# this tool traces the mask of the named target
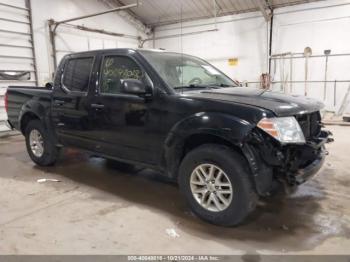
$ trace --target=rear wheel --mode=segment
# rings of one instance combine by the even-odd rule
[[[53,165],[56,161],[58,157],[59,152],[58,148],[54,144],[52,140],[51,140],[47,131],[39,120],[31,120],[28,124],[25,130],[26,145],[28,153],[33,162],[41,166],[46,166]]]
[[[206,144],[193,150],[186,155],[181,164],[179,172],[179,185],[193,212],[201,218],[211,223],[226,226],[231,226],[239,224],[255,207],[257,197],[253,189],[249,176],[249,171],[244,167],[245,160],[242,156],[226,146],[213,144]]]

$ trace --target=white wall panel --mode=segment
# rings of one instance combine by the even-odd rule
[[[165,39],[156,40],[155,48],[164,48],[168,50],[187,53],[201,57],[209,61],[233,78],[242,80],[257,81],[261,72],[266,72],[267,68],[266,58],[267,46],[267,27],[262,16],[258,13],[244,14],[217,18],[217,24],[215,28],[213,19],[197,21],[183,24],[183,29],[179,24],[175,25],[167,26],[156,29],[156,37],[161,37],[178,34],[182,31],[183,34],[194,33],[181,37],[176,37]],[[238,66],[233,67],[228,65],[228,58],[239,58]],[[217,27],[218,31],[205,32],[198,34],[197,32],[208,30],[213,30]]]
[[[117,41],[115,40],[109,40],[107,39],[103,41],[103,44],[105,49],[112,48],[117,48]]]
[[[217,18],[217,32],[195,33],[200,31],[214,29],[214,19],[209,19],[178,24],[164,26],[156,28],[156,37],[161,37],[182,33],[194,33],[190,35],[186,35],[181,38],[177,36],[172,38],[155,40],[155,48],[164,48],[168,50],[192,54],[208,60],[231,77],[243,81],[257,82],[261,73],[267,72],[268,37],[267,26],[260,13],[244,14]],[[322,55],[325,49],[332,49],[332,54],[339,53],[350,53],[350,0],[330,0],[282,8],[275,10],[273,41],[273,53],[296,52],[301,53],[306,46],[311,46],[314,55]],[[342,57],[329,57],[328,68],[328,80],[350,80],[349,70],[350,66],[350,56]],[[344,95],[350,83],[337,83],[336,106],[334,106],[334,94],[333,89],[334,83],[327,83],[327,98],[325,102],[328,110],[337,110]],[[308,80],[324,81],[325,58],[309,58]],[[293,59],[293,80],[303,81],[305,77],[305,59]],[[309,96],[323,100],[323,83],[309,83]],[[289,76],[289,60],[285,59],[284,77],[280,77],[283,61],[277,61],[274,79],[278,81]],[[304,94],[304,83],[293,83],[293,93]],[[229,66],[227,59],[231,57],[238,57],[238,66]],[[275,84],[273,89],[280,90],[280,84]]]
[[[53,67],[51,56],[51,49],[47,24],[47,20],[52,18],[57,21],[107,10],[108,8],[101,2],[94,0],[83,0],[85,1],[69,0],[52,1],[42,0],[32,0],[33,19],[33,23],[35,39],[35,47],[38,53],[37,58],[38,75],[40,86],[52,79]],[[133,47],[137,46],[137,40],[114,37],[91,32],[87,32],[65,27],[66,26],[60,26],[57,31],[56,44],[57,50],[64,51],[58,53],[57,59],[58,63],[62,57],[69,52],[84,51],[99,48],[104,48],[105,42],[108,42],[108,48],[118,46],[120,41],[124,43],[119,46],[126,47]],[[136,36],[143,35],[130,23],[116,13],[112,13],[104,15],[71,22],[73,24],[109,31]],[[116,44],[111,44],[113,42]]]

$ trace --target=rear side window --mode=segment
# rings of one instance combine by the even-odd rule
[[[77,58],[68,60],[68,61],[64,69],[64,76],[63,81],[64,87],[71,91],[74,91],[87,92],[89,83],[90,75],[93,63],[93,57],[87,57],[85,58]]]

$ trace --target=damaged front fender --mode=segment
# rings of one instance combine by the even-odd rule
[[[197,137],[209,138],[202,141],[208,143],[215,139],[223,141],[225,143],[239,147],[241,147],[245,138],[251,131],[255,125],[231,115],[215,112],[200,112],[202,113],[197,113],[181,121],[174,125],[165,141],[163,157],[164,156],[163,164],[168,172],[168,176],[172,177],[176,177],[178,168],[183,156],[186,151],[186,144]]]

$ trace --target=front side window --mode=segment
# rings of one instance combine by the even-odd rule
[[[106,56],[103,61],[102,65],[102,69],[100,89],[100,93],[113,94],[117,94],[122,93],[121,88],[121,83],[123,79],[133,79],[142,80],[142,76],[143,76],[141,68],[137,65],[135,61],[128,57],[122,56]]]
[[[71,91],[87,92],[89,84],[91,70],[93,65],[93,57],[85,57],[83,58],[76,58],[68,60],[68,61],[64,69],[64,72],[63,83],[65,87],[66,88]]]

